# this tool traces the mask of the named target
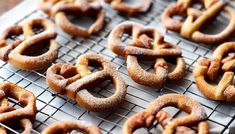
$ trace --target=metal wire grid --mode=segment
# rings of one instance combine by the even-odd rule
[[[65,96],[55,94],[45,83],[45,72],[26,72],[13,67],[13,66],[0,60],[0,77],[5,80],[10,81],[33,92],[37,98],[37,115],[35,120],[33,133],[40,133],[44,128],[53,123],[60,120],[79,119],[88,121],[100,127],[104,133],[121,133],[121,131],[123,124],[128,117],[139,111],[143,110],[148,103],[163,94],[173,92],[187,95],[200,102],[204,107],[207,113],[210,127],[215,133],[227,133],[227,129],[235,124],[234,115],[235,117],[235,104],[212,101],[205,98],[197,89],[192,76],[192,71],[198,58],[203,56],[210,57],[215,47],[200,45],[184,39],[177,34],[164,29],[161,23],[159,17],[166,6],[169,5],[170,1],[156,0],[153,5],[150,11],[144,15],[140,15],[130,18],[123,17],[118,14],[109,7],[105,7],[106,13],[106,25],[102,31],[99,34],[87,39],[79,38],[73,38],[63,32],[58,28],[59,34],[57,38],[57,41],[59,45],[59,55],[56,62],[74,64],[79,55],[88,52],[96,52],[106,57],[113,63],[128,85],[127,95],[124,104],[112,112],[104,113],[95,113],[87,111],[78,105],[75,101],[67,99]],[[179,83],[169,83],[160,89],[155,89],[143,86],[133,82],[127,74],[125,59],[114,54],[107,47],[107,39],[110,32],[117,24],[125,20],[129,20],[156,27],[161,33],[165,34],[165,40],[176,44],[180,46],[183,52],[183,56],[187,64],[187,76]],[[107,82],[103,83],[97,88],[91,91],[94,95],[101,97],[107,97],[114,93],[114,89],[108,80]],[[21,19],[16,23],[21,23],[30,18],[37,17],[49,17],[37,9]],[[185,113],[172,107],[164,109],[176,117],[180,117],[185,115]],[[156,124],[154,128],[150,129],[148,133],[154,133],[159,132],[160,127]],[[12,133],[18,134],[20,132],[1,124]],[[18,103],[14,100],[10,99],[11,104],[16,107],[20,107]],[[142,67],[149,71],[151,67],[142,62]],[[148,132],[144,129],[139,129],[137,133]],[[125,41],[131,40],[129,37],[125,37]],[[212,25],[216,27],[216,23]]]

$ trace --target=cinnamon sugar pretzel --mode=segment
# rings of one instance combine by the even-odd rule
[[[201,134],[208,134],[209,130],[208,125],[206,121],[207,117],[206,113],[202,106],[197,102],[186,96],[177,94],[167,94],[162,96],[161,96],[149,104],[145,110],[134,115],[127,119],[127,120],[124,125],[123,129],[123,133],[126,134],[131,134],[136,130],[142,127],[150,128],[152,127],[154,122],[157,121],[163,126],[163,134],[171,134],[176,133],[178,134],[190,132],[196,133],[195,131],[187,127],[198,125],[198,133]],[[164,108],[169,106],[173,106],[178,108],[188,113],[189,114],[188,116],[175,119],[170,117],[170,115],[162,110]]]
[[[235,29],[235,13],[230,8],[226,7],[225,7],[227,3],[225,1],[221,0],[202,0],[200,1],[205,8],[205,11],[201,11],[197,9],[190,7],[193,3],[193,0],[178,0],[177,4],[173,5],[171,5],[167,8],[165,10],[163,14],[161,19],[167,29],[175,31],[180,33],[183,37],[192,39],[193,40],[197,42],[208,44],[220,43],[227,39],[234,33]],[[222,9],[226,14],[230,16],[230,19],[229,23],[225,29],[219,33],[215,34],[206,34],[199,31],[202,26],[207,22],[209,21],[219,13],[221,12]],[[180,21],[173,18],[174,15],[187,16],[184,22],[180,22]]]
[[[0,122],[3,123],[9,123],[13,124],[13,121],[19,121],[20,125],[24,128],[24,132],[23,130],[22,134],[30,134],[32,129],[32,125],[31,121],[35,119],[36,111],[36,99],[34,95],[30,92],[24,89],[19,87],[12,83],[6,82],[0,84]],[[19,101],[19,102],[23,108],[19,109],[15,109],[14,107],[10,106],[9,105],[7,98],[8,97],[10,97]],[[1,133],[6,133],[6,131],[2,126],[1,129]]]
[[[104,0],[106,3],[110,3],[113,9],[117,10],[121,12],[126,13],[130,16],[134,14],[136,14],[142,12],[146,12],[150,7],[152,3],[152,0],[143,0],[142,4],[141,2],[140,5],[133,7],[134,6],[130,6],[124,3],[123,0]]]
[[[99,0],[43,0],[39,5],[40,8],[54,18],[56,22],[65,32],[70,34],[74,36],[78,36],[87,37],[91,36],[91,34],[97,33],[103,27],[104,23],[105,12],[102,8]],[[68,15],[71,15],[76,16],[76,14],[82,14],[86,16],[95,17],[96,19],[94,23],[88,28],[76,25],[69,20]]]
[[[120,76],[111,63],[111,62],[106,59],[100,55],[93,53],[88,53],[79,57],[75,66],[67,64],[56,64],[50,67],[47,71],[46,80],[48,85],[56,92],[60,94],[64,94],[71,99],[73,99],[82,106],[91,111],[96,111],[98,112],[110,110],[115,107],[119,105],[124,100],[126,93],[126,85]],[[99,98],[95,97],[86,90],[93,87],[98,85],[104,81],[109,79],[113,81],[114,85],[116,89],[115,93],[111,96],[106,98]],[[101,66],[104,70],[93,73],[91,73],[89,69],[89,65]]]
[[[40,18],[36,18],[38,19],[33,19],[28,21],[28,22],[23,25],[18,25],[12,26],[8,28],[1,34],[0,39],[0,59],[7,61],[13,65],[21,69],[30,71],[33,70],[42,70],[50,66],[57,56],[57,44],[55,40],[57,34],[56,33],[54,28],[54,24],[50,21],[46,19]],[[43,54],[37,55],[34,56],[35,51],[39,49],[40,50],[44,48],[49,42],[49,50]],[[23,38],[16,39],[11,43],[8,42],[8,39],[15,36],[21,36],[19,35],[23,34]],[[35,26],[36,27],[42,27],[44,31],[40,33],[36,34],[34,31]],[[29,55],[26,54],[29,53]]]
[[[211,60],[205,59],[203,59],[199,60],[199,65],[195,68],[194,73],[195,81],[197,86],[202,93],[207,97],[214,100],[229,101],[235,101],[235,89],[233,83],[234,75],[235,63],[234,54],[230,56],[228,54],[235,51],[235,42],[228,42],[219,46],[214,52]],[[224,73],[221,79],[217,85],[213,85],[206,81],[208,80],[214,82],[215,82],[218,77],[221,71],[222,72]]]
[[[129,76],[136,82],[143,85],[152,86],[162,86],[167,79],[171,81],[176,81],[182,79],[185,73],[185,63],[181,55],[181,50],[175,45],[164,41],[164,37],[153,28],[144,26],[133,22],[123,22],[113,29],[109,36],[108,41],[109,48],[115,53],[126,58],[127,62],[127,68]],[[145,60],[154,60],[155,62],[154,69],[155,67],[155,73],[150,73],[144,70],[138,63],[138,59]],[[172,59],[176,58],[176,65],[175,69],[171,72],[168,71],[168,67],[166,59]],[[132,41],[128,44],[122,42],[122,36],[126,33],[132,36]]]
[[[43,134],[57,134],[61,133],[62,134],[67,133],[73,130],[80,130],[87,134],[101,134],[101,132],[99,128],[92,124],[86,123],[88,122],[80,121],[75,120],[77,121],[70,120],[72,121],[65,121],[57,122],[45,129],[42,133]]]

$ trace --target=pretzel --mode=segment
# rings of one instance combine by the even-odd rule
[[[0,85],[0,87],[1,95],[3,91],[6,97],[10,97],[14,99],[19,101],[19,102],[23,108],[15,110],[10,108],[6,106],[0,108],[0,109],[4,111],[4,112],[0,114],[0,122],[6,122],[18,119],[28,118],[26,119],[34,120],[36,112],[36,99],[33,93],[15,85],[15,84],[7,82],[5,82]],[[11,112],[6,112],[6,111],[10,111]],[[8,110],[4,110],[5,108]]]
[[[162,125],[163,125],[164,131],[163,129],[163,134],[170,134],[177,133],[190,132],[194,131],[187,127],[198,125],[198,132],[199,134],[204,133],[202,134],[207,134],[209,130],[208,125],[206,121],[207,117],[206,113],[202,106],[197,102],[190,98],[182,95],[176,94],[169,94],[161,96],[149,104],[145,110],[134,115],[127,119],[127,120],[124,125],[123,129],[123,133],[126,134],[131,134],[136,130],[142,127],[151,128],[156,120]],[[188,116],[175,119],[168,119],[171,118],[168,114],[163,111],[160,110],[164,108],[169,106],[173,106],[178,108],[188,113],[189,114]]]
[[[193,3],[192,0],[178,0],[177,4],[173,5],[170,5],[164,12],[161,19],[167,29],[178,32],[180,32],[181,36],[188,38],[200,43],[211,44],[218,43],[222,42],[230,37],[234,33],[235,29],[235,13],[230,9],[226,7],[225,7],[227,3],[221,0],[201,0],[201,2],[204,6],[206,10],[203,12],[198,10],[191,7],[189,6]],[[217,14],[221,12],[221,10],[223,11],[230,16],[230,20],[228,25],[224,30],[219,33],[211,35],[212,34],[206,34],[199,31],[202,26],[207,22],[217,15]],[[184,22],[183,23],[178,20],[172,18],[173,15],[187,16]]]
[[[120,76],[111,63],[111,62],[106,59],[100,55],[93,53],[88,53],[79,57],[75,66],[67,64],[56,64],[50,67],[47,71],[46,79],[47,83],[51,89],[60,94],[64,94],[71,99],[73,99],[82,106],[89,110],[98,112],[110,110],[115,107],[119,105],[124,100],[126,93],[126,85]],[[116,89],[115,93],[111,96],[106,98],[99,98],[95,97],[86,90],[98,85],[108,79],[112,80]],[[89,65],[101,66],[104,70],[93,73],[91,73],[89,69]]]
[[[8,28],[1,34],[0,41],[0,59],[7,61],[13,65],[21,69],[30,71],[33,70],[42,70],[46,68],[56,59],[57,55],[57,44],[55,40],[56,36],[56,33],[54,28],[54,24],[50,21],[46,19],[40,18],[36,18],[38,19],[32,19],[22,26],[18,25],[12,26]],[[39,50],[43,48],[47,43],[50,43],[48,51],[44,53],[39,55],[35,55],[35,50]],[[23,34],[23,38],[18,39],[9,44],[7,40],[12,37],[17,36],[21,36],[19,35]],[[37,34],[32,30],[36,27],[42,27],[44,31],[38,34]]]
[[[34,95],[30,92],[24,89],[19,87],[12,83],[6,82],[0,84],[0,122],[3,123],[8,123],[8,122],[14,125],[13,121],[20,121],[20,125],[24,128],[24,132],[23,130],[22,134],[27,134],[31,133],[32,127],[31,119],[32,120],[36,119],[35,118],[36,112],[36,99]],[[19,101],[19,103],[24,107],[21,109],[15,109],[14,107],[10,106],[6,97],[10,97]],[[6,132],[5,128],[1,127],[0,131],[2,132],[0,133],[6,133]]]
[[[57,122],[50,126],[45,129],[42,133],[43,134],[53,134],[64,133],[68,133],[73,130],[80,130],[84,132],[84,133],[91,134],[101,134],[101,130],[96,126],[92,124],[87,123],[87,122],[75,120],[71,120],[69,121],[65,121]]]
[[[107,3],[110,3],[113,9],[117,10],[124,13],[127,13],[129,17],[130,16],[141,12],[146,12],[150,7],[152,3],[152,0],[142,0],[144,1],[137,6],[130,6],[124,3],[123,0],[103,0]]]
[[[153,28],[149,27],[145,27],[142,25],[132,22],[123,22],[113,29],[109,36],[108,41],[109,48],[115,53],[126,58],[127,62],[127,68],[129,76],[136,82],[143,85],[152,86],[162,86],[167,79],[171,81],[176,81],[182,79],[185,73],[185,63],[181,55],[181,50],[177,46],[164,41],[164,37]],[[155,70],[155,74],[147,72],[143,69],[141,67],[138,62],[138,59],[145,60],[151,60],[156,61],[154,66]],[[167,62],[164,60],[168,58],[172,58],[176,58],[176,67],[172,72],[168,72],[168,67]],[[122,37],[124,33],[130,34],[133,40],[127,45],[122,42]]]
[[[235,42],[228,42],[219,46],[214,52],[211,60],[205,59],[200,59],[199,61],[199,65],[195,68],[194,73],[195,81],[197,86],[202,93],[207,97],[213,100],[228,101],[235,101],[235,89],[233,83],[235,66],[234,65],[235,62],[234,55],[225,57],[230,52],[231,52],[235,51]],[[224,72],[224,73],[221,79],[217,85],[213,85],[207,82],[207,77],[210,82],[215,82],[218,77],[220,70]]]
[[[91,36],[91,34],[94,34],[101,30],[104,24],[104,21],[105,13],[100,4],[99,0],[93,0],[89,1],[85,0],[45,0],[38,6],[44,11],[54,18],[56,23],[67,33],[68,33],[74,36],[78,36],[87,37]],[[67,15],[70,15],[68,14],[72,15],[81,14],[86,16],[95,17],[96,21],[88,28],[82,27],[74,24],[68,19]]]

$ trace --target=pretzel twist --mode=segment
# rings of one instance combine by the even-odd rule
[[[100,55],[93,53],[88,53],[79,57],[75,66],[70,65],[66,64],[56,64],[51,67],[47,70],[46,80],[50,88],[51,88],[56,92],[60,94],[66,94],[70,99],[74,99],[78,103],[87,109],[91,111],[96,111],[98,112],[110,110],[115,107],[119,105],[124,100],[126,93],[126,85],[120,76],[111,63],[111,62],[106,59]],[[111,96],[106,98],[99,98],[95,97],[86,90],[98,85],[108,79],[112,80],[116,89],[115,93]],[[101,66],[104,70],[93,73],[91,73],[89,69],[89,65]]]
[[[127,62],[127,69],[130,76],[137,83],[149,86],[162,86],[167,79],[173,81],[182,79],[185,73],[185,63],[181,55],[181,50],[177,46],[164,41],[164,37],[153,28],[147,27],[143,27],[145,26],[132,22],[123,22],[113,29],[109,36],[108,40],[109,48],[115,53],[126,58]],[[155,64],[154,66],[156,73],[150,73],[145,71],[138,63],[138,59],[145,60],[154,60]],[[166,61],[164,61],[170,57],[176,57],[176,65],[175,69],[171,72],[168,71],[168,66]],[[122,37],[124,33],[129,34],[134,39],[127,45],[122,42]]]
[[[235,29],[235,13],[230,9],[226,7],[225,7],[227,3],[221,0],[201,0],[201,2],[204,6],[206,10],[203,12],[189,6],[193,4],[192,0],[178,0],[177,4],[173,5],[170,5],[164,12],[161,19],[167,29],[172,30],[178,32],[184,37],[189,38],[197,42],[208,44],[220,43],[227,39],[234,33]],[[211,35],[212,34],[206,34],[199,31],[202,26],[211,19],[221,12],[222,11],[223,11],[230,16],[230,20],[228,25],[224,30],[219,33]],[[187,16],[184,22],[183,23],[178,20],[172,18],[173,15]]]
[[[201,134],[201,133],[205,134],[209,133],[208,126],[207,122],[204,121],[207,117],[206,113],[202,106],[197,102],[188,97],[182,95],[176,94],[168,94],[166,95],[161,96],[149,104],[147,108],[143,111],[136,114],[127,119],[127,120],[124,125],[123,129],[123,133],[126,134],[131,134],[136,130],[139,128],[143,127],[150,128],[152,127],[155,120],[156,120],[164,127],[163,134],[183,133],[184,132],[196,132],[191,129],[187,127],[198,125],[198,133]],[[169,114],[161,110],[165,107],[169,107],[167,106],[173,106],[178,108],[188,113],[189,114],[188,116],[175,119],[171,118]]]
[[[35,119],[36,111],[36,99],[34,95],[30,92],[24,89],[19,87],[12,83],[6,82],[5,82],[0,85],[0,122],[3,123],[10,123],[14,126],[13,121],[20,121],[20,125],[24,128],[24,132],[23,130],[22,134],[30,134],[32,129],[32,125],[31,120],[33,120]],[[14,107],[10,106],[9,105],[7,98],[8,97],[10,97],[19,101],[19,103],[24,107],[20,109],[15,109]],[[1,133],[6,133],[6,132],[5,128],[1,127]]]
[[[235,51],[235,42],[228,42],[219,46],[214,52],[211,60],[205,59],[200,59],[199,61],[199,65],[195,68],[194,73],[195,81],[197,86],[202,93],[207,97],[214,100],[229,101],[235,101],[235,89],[233,84],[235,64],[234,54],[230,56],[227,56],[228,53],[231,52]],[[221,79],[217,85],[213,85],[207,82],[207,77],[210,81],[215,82],[218,77],[220,70],[224,72],[224,73]]]
[[[147,11],[150,7],[152,3],[152,0],[142,0],[144,1],[137,6],[130,6],[124,3],[123,0],[103,0],[107,3],[110,3],[113,9],[117,10],[124,13],[127,13],[129,17],[130,16],[141,12],[142,13]]]
[[[91,34],[94,34],[101,30],[104,24],[104,20],[105,14],[104,10],[102,8],[99,0],[93,0],[89,1],[85,0],[43,0],[39,5],[40,8],[45,12],[54,18],[56,23],[67,33],[68,33],[74,36],[78,36],[87,37],[91,36]],[[76,14],[88,16],[95,18],[96,18],[95,22],[88,28],[83,27],[77,25],[73,23],[68,19],[68,15],[76,15]]]
[[[50,21],[46,19],[40,18],[36,18],[38,19],[33,19],[29,21],[22,26],[18,25],[12,26],[8,28],[1,34],[0,41],[0,59],[7,61],[13,65],[21,69],[30,71],[33,70],[42,70],[46,68],[56,59],[57,55],[57,44],[55,40],[55,39],[57,35],[54,28],[54,24]],[[43,54],[37,55],[34,56],[35,51],[39,49],[40,50],[44,48],[49,42],[49,50]],[[7,40],[12,37],[17,36],[21,36],[19,35],[23,34],[23,38],[16,39],[16,40],[9,44]],[[37,34],[32,30],[36,27],[42,27],[44,31],[38,34]]]
[[[70,120],[72,121],[65,121],[57,122],[50,126],[45,129],[42,133],[43,134],[53,134],[64,133],[68,133],[73,130],[80,130],[87,134],[101,134],[101,132],[99,128],[92,124],[86,123],[88,122],[80,121],[75,120],[77,121]]]

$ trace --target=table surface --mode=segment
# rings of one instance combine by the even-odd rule
[[[58,35],[57,40],[59,47],[59,54],[56,63],[68,63],[72,64],[76,62],[77,57],[82,54],[88,52],[95,52],[100,54],[111,60],[127,84],[127,95],[124,104],[112,112],[104,113],[96,113],[90,112],[79,106],[76,102],[65,97],[54,93],[47,85],[45,82],[45,72],[28,72],[20,70],[5,62],[0,61],[0,78],[12,82],[33,92],[37,98],[37,114],[36,119],[34,122],[34,129],[33,133],[40,133],[44,128],[53,123],[60,120],[77,119],[85,120],[94,124],[100,127],[104,133],[112,133],[117,134],[121,133],[123,124],[128,117],[144,109],[148,103],[155,99],[162,94],[171,93],[179,93],[190,97],[201,103],[207,112],[211,132],[228,134],[228,129],[235,126],[235,103],[230,103],[214,101],[208,99],[199,92],[196,86],[192,75],[192,71],[196,65],[196,61],[201,57],[205,57],[210,58],[217,45],[211,46],[198,44],[180,37],[180,35],[164,28],[160,21],[161,14],[168,5],[176,2],[171,0],[154,0],[154,4],[147,13],[128,18],[120,15],[116,11],[111,9],[109,5],[104,5],[106,12],[106,16],[105,18],[106,24],[103,29],[97,34],[86,39],[78,37],[72,37],[57,27]],[[152,88],[140,85],[131,80],[127,73],[126,64],[125,59],[116,55],[107,48],[107,39],[110,32],[116,25],[125,20],[134,21],[148,26],[152,26],[165,35],[165,40],[178,45],[182,50],[184,58],[187,64],[187,72],[185,77],[181,82],[175,83],[168,83],[162,88]],[[50,19],[48,16],[38,9],[35,0],[26,0],[12,10],[0,17],[0,31],[13,24],[21,24],[31,18],[40,17],[45,17]],[[114,92],[113,86],[109,81],[90,91],[95,95],[100,97],[104,97],[108,96]],[[226,24],[223,13],[219,18],[206,28],[209,30],[218,30]],[[174,108],[171,107],[164,110],[169,112],[175,117],[180,117],[185,115],[185,113]],[[160,127],[157,123],[149,132],[155,133],[160,131]],[[142,66],[145,70],[152,71],[152,67],[144,62],[143,61]],[[137,131],[140,133],[147,132],[147,129],[141,129]],[[14,100],[10,100],[11,104],[19,106]],[[229,5],[235,9],[235,1]],[[124,42],[130,41],[130,37],[126,37]],[[9,128],[7,128],[14,133],[19,133]],[[235,36],[229,40],[235,40]]]

